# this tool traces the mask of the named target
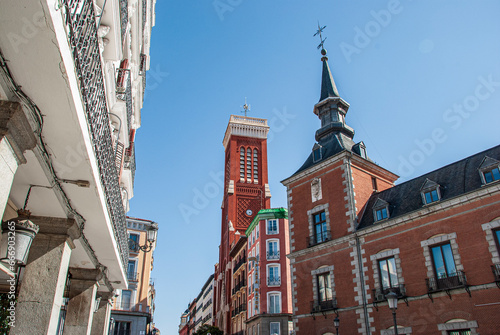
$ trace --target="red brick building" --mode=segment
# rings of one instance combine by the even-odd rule
[[[259,210],[270,207],[270,200],[271,196],[268,183],[267,158],[267,136],[269,128],[265,119],[231,115],[223,142],[225,150],[225,191],[222,206],[221,239],[219,250],[219,263],[216,265],[214,298],[215,309],[214,316],[216,325],[227,334],[242,332],[241,328],[232,329],[233,308],[233,263],[235,255],[240,257],[240,250],[232,250],[244,235],[254,216]],[[245,249],[242,245],[242,262],[246,264]],[[246,286],[239,288],[246,290]],[[238,310],[238,314],[243,311]]]
[[[248,275],[247,282],[248,290],[246,334],[251,335],[281,334],[286,335],[293,329],[292,320],[293,308],[292,310],[291,291],[290,262],[286,256],[289,252],[289,238],[288,211],[283,208],[261,210],[255,217],[246,232],[247,240],[248,268]]]
[[[282,182],[287,187],[289,206],[291,249],[290,258],[293,283],[294,328],[297,334],[336,334],[333,319],[339,317],[339,334],[377,334],[387,335],[395,333],[393,316],[386,299],[387,293],[394,292],[399,300],[396,316],[399,334],[447,334],[451,335],[480,334],[499,334],[500,322],[500,263],[499,252],[500,220],[500,145],[398,185],[394,184],[398,176],[374,163],[368,158],[364,142],[353,142],[354,130],[346,124],[345,119],[349,106],[339,95],[328,66],[326,51],[322,51],[323,72],[320,101],[314,106],[314,113],[321,119],[321,127],[316,133],[316,141],[311,154],[296,173]]]

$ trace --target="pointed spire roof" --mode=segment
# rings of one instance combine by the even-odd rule
[[[330,97],[340,97],[336,86],[331,73],[328,63],[328,58],[326,55],[326,50],[322,48],[321,52],[323,56],[321,59],[323,63],[322,77],[321,88],[321,95],[319,101],[323,100]]]

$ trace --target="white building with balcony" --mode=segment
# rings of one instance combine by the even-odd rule
[[[128,288],[127,268],[129,255],[126,216],[133,193],[135,166],[134,140],[136,131],[140,126],[140,116],[148,68],[151,29],[154,25],[155,0],[17,0],[0,2],[0,125],[0,212],[3,224],[2,245],[7,245],[9,228],[16,230],[16,257],[6,254],[0,256],[0,291],[10,292],[9,279],[19,277],[19,284],[15,287],[17,302],[11,334],[108,334],[110,307],[108,302],[117,291]],[[30,253],[25,258],[23,249]],[[30,246],[28,240],[35,235]]]

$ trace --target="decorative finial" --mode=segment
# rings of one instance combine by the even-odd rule
[[[248,112],[249,112],[251,108],[250,105],[247,104],[247,99],[245,96],[245,104],[241,107],[243,107],[244,111],[241,112],[244,113],[245,117],[246,117]]]
[[[316,36],[319,35],[320,39],[320,43],[317,48],[318,49],[322,48],[321,49],[321,53],[323,56],[322,61],[327,58],[326,56],[327,52],[324,48],[324,42],[325,42],[327,38],[325,36],[324,40],[322,37],[322,33],[326,26],[321,27],[318,20],[318,29],[316,33],[312,36]]]

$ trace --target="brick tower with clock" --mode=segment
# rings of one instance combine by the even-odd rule
[[[225,333],[230,330],[231,314],[231,282],[232,260],[230,254],[232,249],[241,238],[245,236],[245,232],[255,215],[262,209],[269,209],[271,196],[268,181],[267,158],[267,136],[269,129],[266,119],[255,118],[246,116],[231,115],[223,141],[225,152],[225,163],[224,194],[222,205],[221,240],[219,252],[219,262],[216,268],[216,298],[215,317],[218,325]]]

